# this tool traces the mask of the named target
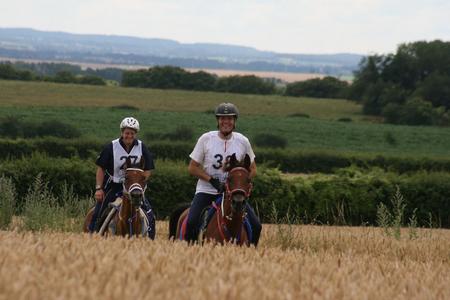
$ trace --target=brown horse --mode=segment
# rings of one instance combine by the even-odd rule
[[[105,211],[102,218],[100,218],[101,226],[99,232],[102,235],[109,235],[107,234],[126,236],[147,236],[148,228],[148,220],[144,213],[140,207],[144,198],[144,193],[146,188],[145,179],[143,168],[144,162],[142,158],[140,165],[136,167],[132,166],[129,157],[124,164],[125,174],[125,179],[123,185],[123,196],[117,198],[114,202],[109,204],[111,209]],[[88,213],[84,225],[84,231],[88,233],[88,226],[92,217],[93,211],[93,207]]]
[[[222,244],[230,242],[240,245],[245,245],[249,246],[249,239],[244,224],[246,202],[250,195],[252,188],[252,184],[249,176],[250,172],[250,158],[247,154],[245,158],[242,162],[238,162],[234,153],[230,158],[225,170],[229,173],[225,185],[225,190],[221,204],[211,203],[215,210],[207,226],[200,233],[199,238],[199,242],[210,241]],[[174,212],[171,217],[169,223],[169,238],[180,238],[180,234],[185,230],[185,224],[189,209],[184,207]]]

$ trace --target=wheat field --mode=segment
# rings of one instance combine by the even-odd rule
[[[108,238],[72,233],[0,231],[0,299],[229,299],[450,299],[450,230],[420,229],[412,237],[405,228],[400,240],[385,236],[381,228],[363,227],[359,228],[312,226],[265,225],[259,248],[240,248],[233,246],[188,246],[183,242],[172,242],[165,239],[167,232],[167,223],[161,221],[158,225],[159,235],[156,241],[142,239]]]

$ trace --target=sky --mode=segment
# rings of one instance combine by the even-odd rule
[[[0,27],[25,27],[43,30],[98,34],[124,35],[148,38],[162,38],[175,40],[184,43],[212,43],[229,44],[253,47],[257,49],[285,53],[325,54],[330,53],[384,54],[394,52],[399,44],[421,40],[450,40],[450,1],[442,0],[301,0],[127,0],[0,0]]]

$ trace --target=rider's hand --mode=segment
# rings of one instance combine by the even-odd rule
[[[211,180],[210,178],[209,183],[220,193],[222,193],[224,191],[224,187],[222,183],[219,180],[219,179],[211,177]]]
[[[94,196],[97,202],[102,202],[104,198],[104,193],[103,189],[99,189],[98,191],[97,189]]]

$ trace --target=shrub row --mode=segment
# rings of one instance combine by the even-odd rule
[[[8,116],[0,119],[0,136],[10,138],[26,138],[50,136],[62,138],[76,138],[81,136],[81,131],[72,125],[57,120],[48,120],[41,122],[37,122],[25,121],[15,116]]]
[[[379,167],[383,169],[400,173],[413,172],[420,170],[450,172],[450,160],[446,159],[416,158],[400,157],[364,154],[351,154],[323,151],[256,148],[255,151],[258,163],[277,168],[284,172],[295,173],[314,173],[319,172],[332,173],[341,168],[345,168],[354,165],[364,168]],[[62,139],[50,137],[35,139],[0,139],[0,158],[19,158],[23,156],[28,156],[35,152],[40,152],[52,157],[62,157],[69,158],[76,155],[82,158],[94,158],[105,144],[97,140],[89,139]],[[161,159],[179,160],[188,161],[189,155],[193,148],[195,142],[173,141],[145,141],[156,158]]]
[[[401,175],[385,172],[380,169],[374,169],[363,172],[353,167],[341,170],[337,174],[329,175],[318,174],[304,177],[287,178],[276,169],[260,168],[259,173],[255,180],[251,202],[265,223],[273,218],[273,207],[280,218],[288,214],[306,223],[343,224],[352,225],[375,224],[377,207],[381,202],[389,206],[397,185],[407,202],[405,218],[411,216],[413,210],[417,208],[416,214],[419,221],[428,220],[429,213],[439,226],[450,227],[450,173],[421,172],[410,175]],[[81,197],[93,194],[95,168],[93,161],[76,158],[52,158],[41,155],[34,155],[27,158],[3,161],[0,167],[0,174],[10,178],[14,184],[18,194],[17,209],[21,211],[27,190],[32,185],[39,173],[55,192],[67,183],[73,186],[74,193]],[[187,165],[183,162],[179,162],[158,160],[147,191],[159,218],[165,218],[181,203],[190,202],[193,196],[196,180],[187,173]]]
[[[94,75],[90,74],[84,75],[76,75],[71,72],[72,71],[64,70],[58,72],[53,76],[43,76],[35,74],[33,71],[27,70],[22,70],[16,67],[7,61],[6,63],[0,63],[0,79],[12,80],[35,81],[46,81],[60,83],[89,84],[87,85],[106,85],[106,83],[101,77]]]
[[[144,70],[146,69],[124,71],[123,73],[121,85],[125,87],[138,87],[147,88],[170,89],[210,91],[250,94],[274,94],[276,90],[274,83],[252,75],[219,77],[215,75],[203,71],[193,72],[189,72],[179,67],[167,66],[157,66]]]

